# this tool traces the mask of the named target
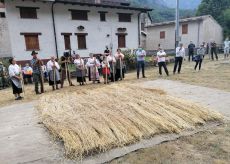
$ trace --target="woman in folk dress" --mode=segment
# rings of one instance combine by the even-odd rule
[[[98,68],[100,65],[100,63],[98,59],[97,60],[95,56],[94,58],[92,53],[90,53],[89,57],[90,55],[90,57],[87,62],[86,65],[88,68],[89,77],[89,81],[93,81],[94,84],[97,80],[98,83],[100,83],[100,78],[98,70]]]
[[[121,53],[121,49],[117,49],[117,51],[115,55],[116,63],[116,68],[115,81],[118,81],[120,79],[121,81],[124,77],[124,54]]]
[[[23,97],[19,95],[22,93],[22,85],[21,81],[22,79],[20,75],[22,73],[20,68],[16,63],[15,59],[14,58],[10,58],[12,59],[9,59],[10,65],[8,69],[9,70],[9,74],[11,81],[12,85],[13,93],[15,96],[15,100],[19,100],[23,99]]]
[[[115,81],[116,67],[116,61],[115,56],[114,56],[110,53],[108,57],[107,58],[108,61],[110,66],[110,78],[111,82],[114,82]]]
[[[61,82],[60,80],[60,76],[59,72],[60,68],[59,64],[55,61],[55,57],[52,56],[50,61],[48,61],[47,65],[47,69],[49,76],[49,85],[53,87],[53,90],[55,90],[55,86],[56,84],[56,89],[60,89],[58,88],[58,84],[62,83]]]
[[[102,72],[104,80],[104,84],[108,84],[109,82],[108,81],[110,74],[110,65],[108,61],[107,57],[106,55],[103,59],[102,63],[101,61],[102,68]]]
[[[77,83],[78,81],[80,85],[84,85],[84,84],[86,81],[85,77],[86,73],[85,67],[84,60],[80,58],[80,54],[79,56],[77,53],[76,58],[74,61],[75,67],[76,65],[76,69]]]

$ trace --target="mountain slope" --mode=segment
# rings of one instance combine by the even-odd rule
[[[129,1],[133,4],[132,5],[140,7],[145,7],[152,8],[153,10],[150,14],[152,18],[153,22],[159,22],[173,20],[175,19],[175,10],[166,6],[167,4],[165,1],[161,0],[131,0]],[[180,16],[181,18],[194,16],[196,12],[196,10],[191,10],[185,9],[187,10],[181,9],[180,12]]]
[[[180,8],[183,9],[197,9],[201,2],[201,0],[180,0]],[[167,6],[171,8],[175,8],[176,6],[176,0],[163,0],[163,3]]]

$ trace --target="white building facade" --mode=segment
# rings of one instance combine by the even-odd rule
[[[195,17],[183,19],[180,20],[180,30],[179,28],[181,41],[180,42],[184,44],[184,47],[188,47],[188,46],[191,40],[196,46],[200,46],[203,42],[208,43],[211,41],[215,41],[217,44],[221,44],[223,41],[223,32],[222,28],[216,21],[212,16],[208,15],[205,16]],[[170,50],[175,48],[175,22],[171,21],[169,22],[165,22],[152,24],[148,26],[147,27],[147,49],[150,50],[155,50],[157,49],[159,44],[166,50]]]
[[[5,11],[5,5],[2,3],[0,3],[0,58],[12,57],[11,56],[11,52],[10,39],[9,34],[7,21]]]
[[[62,56],[63,52],[71,50],[84,57],[88,57],[89,53],[100,54],[104,52],[105,46],[113,47],[113,53],[118,48],[136,48],[140,43],[140,24],[139,17],[140,13],[146,12],[150,9],[136,8],[125,5],[123,6],[119,4],[114,6],[106,4],[107,5],[102,4],[98,1],[91,3],[86,3],[75,1],[58,1],[54,2],[44,1],[23,1],[19,0],[15,1],[9,0],[5,1],[7,19],[9,28],[12,56],[15,56],[17,60],[22,61],[31,59],[30,55],[32,50],[38,51],[40,59],[46,59],[52,56]],[[52,10],[53,12],[53,18],[52,15]]]

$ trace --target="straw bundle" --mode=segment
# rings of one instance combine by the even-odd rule
[[[105,151],[115,147],[119,147],[136,142],[143,138],[148,138],[156,134],[163,133],[178,133],[182,130],[194,128],[198,125],[204,124],[207,121],[221,120],[221,116],[217,113],[209,111],[202,107],[196,105],[196,104],[172,97],[165,94],[161,91],[141,88],[124,84],[122,86],[117,84],[100,88],[88,90],[82,90],[78,92],[70,93],[69,92],[46,95],[42,97],[38,106],[44,124],[50,131],[53,135],[64,141],[66,153],[70,158],[93,154]]]

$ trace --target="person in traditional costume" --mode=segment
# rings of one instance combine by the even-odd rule
[[[64,81],[66,78],[67,77],[69,84],[69,86],[74,86],[72,83],[71,79],[70,75],[71,77],[70,72],[68,66],[68,65],[70,62],[70,61],[67,57],[63,56],[62,55],[60,59],[61,69],[61,87],[62,89],[64,85]]]
[[[76,69],[77,83],[78,81],[80,85],[84,85],[84,84],[86,81],[85,77],[86,75],[86,68],[84,62],[84,60],[79,57],[81,56],[77,54],[75,59],[74,61],[75,67],[76,65]]]
[[[33,81],[35,85],[35,90],[36,94],[39,94],[44,93],[44,87],[43,83],[44,81],[42,67],[43,63],[42,60],[41,60],[37,57],[38,53],[34,51],[32,51],[31,56],[33,57],[31,61],[31,65],[33,69]],[[40,86],[41,92],[39,92],[39,84],[40,82]]]
[[[102,68],[102,72],[104,80],[104,84],[108,84],[110,82],[108,81],[110,74],[110,65],[108,61],[108,57],[106,56],[104,56],[103,61],[101,63]]]
[[[57,90],[58,88],[59,90],[58,85],[59,84],[61,83],[60,79],[60,75],[59,73],[60,67],[58,63],[58,62],[55,61],[55,57],[53,56],[52,56],[50,61],[48,61],[47,65],[47,69],[49,76],[49,85],[53,87],[53,90],[55,90],[55,85]]]
[[[121,53],[121,49],[117,49],[117,51],[115,55],[116,63],[116,68],[115,81],[118,81],[120,79],[121,81],[124,77],[124,70],[125,72],[124,67],[124,54]]]
[[[107,58],[108,61],[110,66],[110,78],[111,82],[114,82],[115,80],[116,66],[116,61],[115,56],[111,55],[113,54],[111,52]]]
[[[89,56],[90,56],[90,57],[87,62],[86,65],[88,68],[88,73],[89,81],[93,81],[94,84],[97,80],[98,83],[100,83],[100,78],[99,74],[98,67],[100,67],[100,63],[98,59],[96,59],[96,56],[95,58],[91,52]]]
[[[19,75],[23,73],[22,72],[20,68],[16,63],[15,59],[13,58],[12,58],[10,59],[9,60],[10,65],[8,71],[9,69],[9,74],[11,81],[12,85],[13,93],[15,96],[15,100],[19,100],[23,99],[23,97],[19,95],[22,93],[22,80],[23,80],[21,76]]]

